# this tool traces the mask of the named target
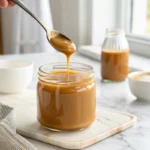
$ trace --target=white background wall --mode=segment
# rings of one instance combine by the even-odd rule
[[[118,9],[116,5],[118,1],[119,0],[56,0],[51,0],[51,7],[54,26],[55,29],[60,31],[65,34],[69,37],[78,45],[96,44],[100,44],[103,40],[106,28],[116,27],[116,17],[117,9]]]
[[[51,5],[52,17],[53,21],[54,29],[59,31],[71,38],[76,44],[78,44],[79,32],[79,1],[81,0],[52,0],[50,1]]]
[[[119,8],[116,8],[116,0],[93,0],[93,8],[92,6],[93,11],[91,12],[93,12],[92,23],[92,42],[94,45],[102,43],[105,33],[106,28],[112,28],[116,27],[116,10]]]
[[[52,0],[50,1],[51,5],[51,8],[53,21],[54,29],[59,31],[63,33],[73,40],[77,46],[80,45],[87,44],[91,43],[91,20],[90,22],[92,12],[91,11],[91,6],[92,0]]]

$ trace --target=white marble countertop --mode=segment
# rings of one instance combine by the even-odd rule
[[[143,102],[139,100],[135,100],[137,99],[130,93],[127,81],[118,83],[103,83],[101,82],[100,71],[100,65],[98,62],[88,58],[81,56],[77,54],[77,55],[72,56],[72,57],[71,61],[80,62],[89,64],[93,66],[95,70],[95,77],[97,81],[97,108],[102,107],[104,107],[122,111],[130,113],[136,116],[137,116],[138,120],[137,124],[133,127],[125,131],[115,135],[100,142],[85,149],[88,150],[123,150],[149,150],[150,148],[150,103]],[[35,65],[34,75],[33,80],[30,86],[30,88],[35,88],[36,86],[38,69],[41,65],[52,62],[60,62],[65,61],[65,57],[61,54],[54,52],[52,53],[42,53],[36,54],[16,55],[0,56],[0,59],[8,58],[15,59],[21,59],[26,60],[33,61]],[[31,142],[36,146],[38,150],[60,150],[62,149],[54,146],[53,146],[40,142],[31,139],[27,139]]]

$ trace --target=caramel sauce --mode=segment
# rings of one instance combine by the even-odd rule
[[[57,81],[57,79],[62,82],[54,83],[47,83],[43,81],[38,82],[37,88],[38,98],[37,104],[38,108],[37,107],[38,113],[38,119],[41,124],[42,125],[47,127],[51,129],[64,130],[73,130],[80,129],[84,128],[88,126],[95,120],[96,98],[96,84],[94,78],[89,77],[81,74],[77,74],[79,73],[74,71],[69,71],[70,79],[70,81],[74,81],[70,84],[65,85],[65,80],[67,83],[68,72],[67,70],[52,72],[50,73],[55,76],[50,76]],[[63,82],[64,84],[61,83]]]
[[[114,51],[104,50],[102,51],[101,64],[101,72],[102,78],[106,80],[119,81],[125,80],[128,74],[129,70],[128,64],[129,58],[129,50],[119,51]]]
[[[69,70],[70,62],[70,58],[72,54],[76,52],[76,47],[74,43],[69,39],[68,40],[66,36],[64,39],[64,36],[59,34],[54,36],[50,39],[51,46],[52,45],[54,48],[55,46],[55,49],[62,53],[66,55],[68,68]]]
[[[73,130],[80,129],[84,128],[88,126],[95,120],[96,98],[96,85],[95,80],[91,72],[87,73],[88,72],[76,71],[70,70],[69,65],[70,67],[70,58],[73,53],[75,53],[76,49],[75,45],[71,42],[60,37],[55,36],[49,40],[53,46],[62,53],[66,55],[68,68],[63,70],[58,70],[50,72],[48,76],[43,80],[39,78],[39,81],[37,85],[37,110],[38,114],[37,117],[40,124],[51,129],[60,130]]]

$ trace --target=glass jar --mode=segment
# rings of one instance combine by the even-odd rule
[[[52,130],[75,130],[85,128],[89,126],[95,119],[96,99],[96,81],[95,83],[93,68],[88,65],[77,63],[71,63],[68,71],[66,63],[53,63],[49,64],[40,67],[39,72],[39,81],[37,85],[37,118],[41,125]]]
[[[122,29],[107,29],[106,32],[106,36],[104,41],[102,45],[101,63],[101,75],[103,80],[106,81],[121,81],[125,80],[128,74],[129,70],[128,64],[129,62],[129,47],[128,42],[125,36],[124,30]]]

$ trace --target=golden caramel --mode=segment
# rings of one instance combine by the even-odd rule
[[[101,74],[103,79],[105,80],[120,81],[125,80],[128,74],[129,70],[128,64],[129,62],[129,50],[119,51],[110,51],[104,50],[102,51],[101,62]]]
[[[52,36],[50,40],[51,45],[57,49],[57,50],[66,55],[67,61],[67,67],[63,69],[64,65],[60,65],[60,71],[57,65],[55,66],[52,65],[51,72],[49,72],[48,66],[45,67],[48,72],[41,69],[40,67],[39,76],[39,81],[37,85],[37,111],[38,113],[37,118],[41,125],[50,129],[57,130],[72,130],[81,129],[87,127],[95,120],[96,98],[96,85],[94,77],[93,69],[87,65],[79,64],[82,66],[78,67],[78,63],[77,62],[72,71],[70,68],[70,58],[72,54],[76,51],[76,47],[72,41],[65,39],[58,34]]]
[[[88,126],[95,120],[96,98],[96,84],[94,78],[90,76],[90,74],[83,75],[78,72],[72,71],[69,72],[71,81],[76,81],[69,84],[67,83],[68,77],[68,72],[69,71],[66,70],[62,71],[50,72],[52,78],[56,80],[58,79],[62,82],[60,83],[47,83],[41,80],[39,80],[37,87],[38,98],[37,105],[38,115],[38,119],[41,124],[42,125],[51,129],[64,130],[73,130],[80,129],[84,128]]]

